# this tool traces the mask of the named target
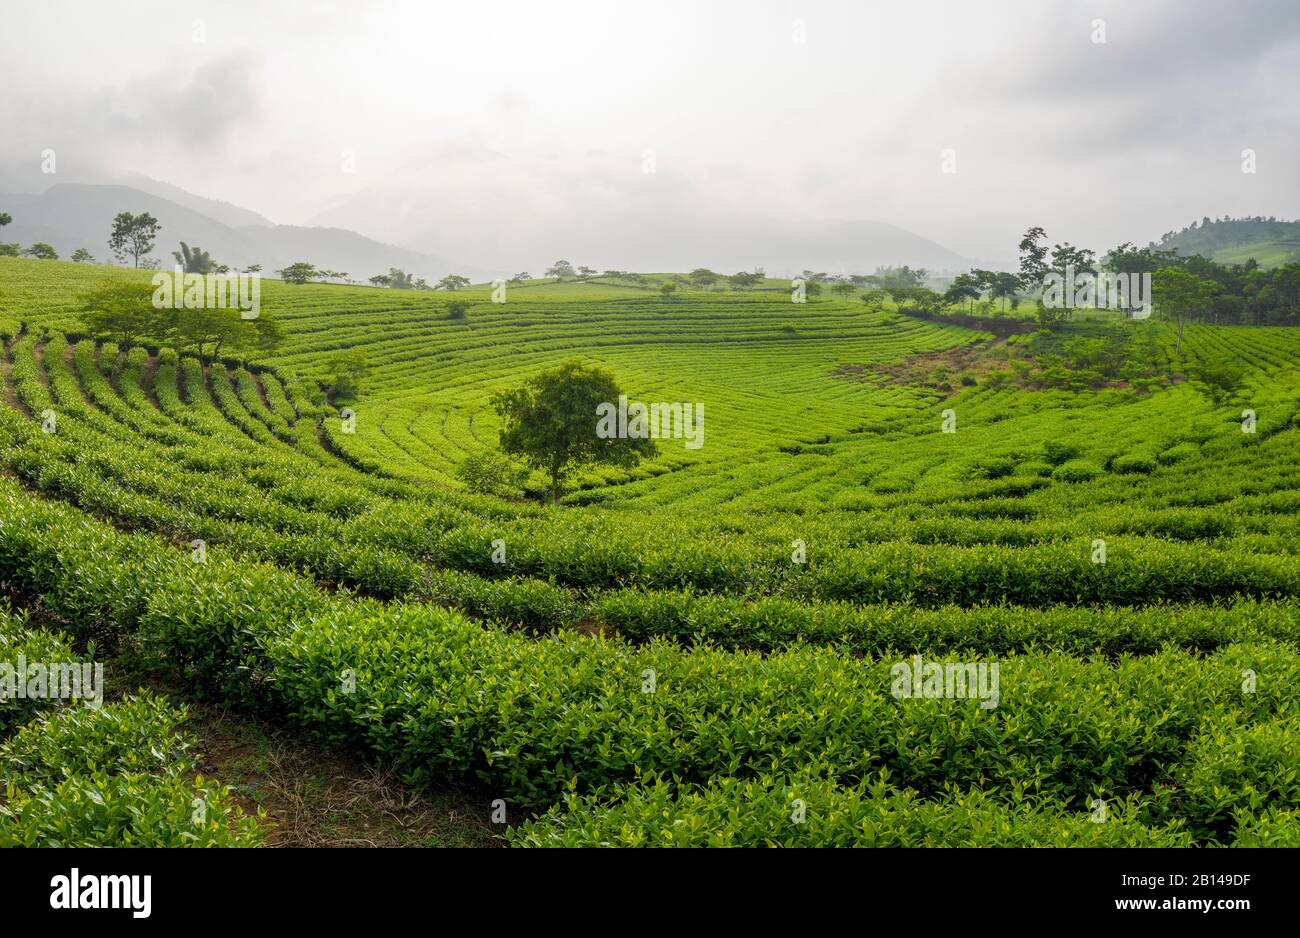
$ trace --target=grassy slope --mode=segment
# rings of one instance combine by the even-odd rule
[[[717,590],[738,602],[753,591],[802,599],[808,582],[785,572],[791,539],[806,540],[814,573],[840,564],[855,576],[879,576],[886,593],[905,581],[917,603],[939,587],[969,597],[1000,569],[1007,590],[1049,583],[1102,536],[1113,550],[1112,569],[1121,576],[1148,558],[1208,558],[1209,567],[1253,561],[1289,570],[1296,552],[1294,415],[1300,394],[1300,331],[1191,326],[1178,359],[1168,330],[1153,322],[1127,326],[1162,350],[1164,369],[1180,375],[1199,361],[1238,363],[1247,371],[1239,399],[1217,403],[1182,381],[1147,396],[1120,387],[1100,392],[1039,391],[937,380],[888,381],[891,366],[990,338],[953,326],[933,325],[825,297],[796,307],[783,289],[747,294],[689,291],[666,301],[651,291],[610,284],[538,283],[511,290],[507,304],[493,304],[486,286],[461,292],[472,305],[464,324],[445,319],[446,296],[322,285],[295,287],[268,281],[263,306],[287,325],[288,340],[269,363],[312,378],[337,347],[362,347],[377,366],[358,406],[357,434],[335,439],[339,447],[421,487],[448,485],[457,460],[495,437],[487,395],[563,358],[578,355],[611,367],[633,399],[702,401],[707,409],[705,448],[693,453],[669,442],[655,461],[630,473],[591,471],[573,501],[604,499],[591,507],[543,513],[516,507],[483,529],[506,533],[513,557],[537,555],[528,582],[538,590],[583,583],[588,567],[633,558],[613,602],[678,585],[654,580],[654,571],[682,568],[686,582],[705,577],[709,559],[760,556],[743,590],[729,582]],[[0,320],[75,329],[75,294],[101,276],[147,277],[142,273],[0,258]],[[108,360],[127,417],[156,432],[166,423],[140,391],[149,368]],[[208,469],[183,449],[165,455],[202,498],[239,475]],[[259,415],[254,401],[228,444],[277,455],[268,472],[293,453],[263,429],[250,446]],[[1045,460],[1048,444],[1065,442],[1096,477],[1079,483],[1056,478]],[[1079,578],[1080,616],[1104,620],[1083,592],[1102,580],[1095,570]],[[1176,591],[1199,576],[1171,566],[1152,581]],[[1258,412],[1260,432],[1247,438],[1238,425],[1244,406]],[[35,353],[31,341],[12,350],[20,377]],[[956,412],[958,433],[938,433],[944,409]],[[363,483],[340,468],[337,485],[345,492]],[[977,613],[956,608],[943,614],[959,624]],[[271,495],[289,497],[282,479],[272,476]],[[845,364],[862,366],[851,378],[834,373]],[[788,608],[788,620],[815,606]]]

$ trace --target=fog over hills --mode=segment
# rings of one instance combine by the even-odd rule
[[[452,272],[481,281],[526,270],[538,275],[558,257],[601,269],[686,270],[705,265],[727,272],[760,268],[778,276],[809,268],[843,273],[869,272],[879,265],[909,264],[939,271],[965,268],[971,262],[938,243],[891,224],[876,221],[806,222],[758,212],[730,213],[708,202],[674,197],[647,200],[585,190],[563,205],[540,205],[509,190],[439,192],[439,185],[393,185],[360,193],[315,216],[310,226],[276,225],[255,210],[195,195],[168,183],[136,175],[131,185],[60,182],[39,193],[0,193],[0,199],[15,221],[3,231],[5,241],[50,243],[65,258],[81,246],[103,261],[110,257],[106,242],[113,217],[121,211],[152,213],[160,222],[161,233],[153,255],[166,266],[180,241],[207,249],[218,261],[238,268],[260,263],[267,273],[302,259],[362,281],[395,266],[431,281]],[[666,225],[677,233],[666,241],[658,234]]]
[[[728,272],[760,268],[779,276],[809,268],[831,272],[870,272],[878,265],[909,264],[938,269],[960,269],[970,266],[970,259],[897,225],[871,220],[831,220],[810,215],[793,194],[776,191],[763,202],[749,202],[733,191],[724,174],[706,184],[628,156],[592,152],[576,167],[559,160],[509,158],[484,147],[447,148],[390,174],[312,217],[312,223],[346,227],[436,255],[458,257],[480,266],[537,272],[559,257],[596,268],[650,271],[689,270],[702,265]]]
[[[82,246],[103,262],[109,260],[108,237],[113,217],[120,212],[151,213],[162,226],[153,256],[166,268],[172,263],[171,254],[183,242],[206,249],[217,261],[238,268],[260,263],[266,274],[303,259],[324,268],[347,272],[351,279],[363,281],[394,266],[433,281],[447,273],[460,273],[478,280],[489,279],[497,273],[394,245],[381,243],[352,231],[335,228],[273,225],[256,213],[233,205],[197,197],[170,185],[147,180],[151,191],[125,186],[59,182],[40,194],[0,194],[14,222],[3,230],[3,239],[27,245],[39,241],[51,244],[64,258]],[[234,225],[215,219],[212,213],[230,221],[260,219],[262,223]]]

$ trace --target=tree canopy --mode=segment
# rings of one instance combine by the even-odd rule
[[[555,368],[538,374],[520,387],[494,394],[491,402],[501,419],[500,446],[505,453],[519,456],[529,465],[548,474],[553,501],[559,501],[565,479],[575,467],[588,463],[597,463],[630,466],[655,452],[655,442],[649,438],[603,438],[597,435],[597,409],[600,404],[618,402],[621,393],[611,372],[595,366],[588,366],[577,360],[570,360]]]

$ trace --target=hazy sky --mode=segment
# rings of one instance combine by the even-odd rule
[[[6,4],[0,42],[0,180],[32,188],[81,174],[135,171],[259,211],[278,222],[304,223],[334,208],[346,222],[351,196],[420,184],[436,199],[460,198],[488,216],[525,199],[535,212],[581,200],[618,212],[628,199],[646,198],[646,151],[652,151],[655,181],[713,212],[754,212],[806,222],[866,219],[892,222],[974,258],[1006,257],[1027,225],[1042,224],[1052,237],[1103,249],[1125,239],[1145,241],[1208,213],[1300,216],[1300,2],[1172,0],[882,3],[755,0],[744,2],[232,2],[45,0]],[[392,240],[411,236],[414,219],[366,218],[363,233]],[[56,150],[59,176],[40,177],[41,150]],[[427,200],[410,209],[426,228],[438,224]],[[1257,173],[1240,171],[1246,148],[1256,151]],[[947,149],[955,151],[955,173],[942,172]],[[465,164],[491,165],[491,172],[463,174]]]

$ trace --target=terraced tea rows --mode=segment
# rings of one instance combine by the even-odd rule
[[[200,692],[291,716],[318,738],[359,748],[400,769],[412,784],[468,777],[538,818],[510,832],[514,843],[1211,844],[1300,843],[1300,791],[1295,782],[1300,589],[1297,331],[1193,325],[1175,355],[1173,334],[1157,323],[1125,326],[1155,345],[1171,378],[1161,390],[1039,391],[975,375],[949,389],[890,378],[893,364],[961,347],[990,355],[1007,346],[991,336],[823,298],[795,307],[785,294],[687,293],[669,300],[618,287],[544,284],[513,290],[503,305],[474,288],[466,321],[447,319],[442,296],[267,283],[263,306],[286,327],[287,342],[249,368],[78,337],[75,278],[44,279],[55,264],[5,260],[0,277],[9,329],[0,448],[0,571],[19,603],[40,603],[79,643],[92,636],[130,638],[183,669]],[[586,471],[562,507],[469,494],[454,477],[456,464],[497,437],[488,395],[575,355],[609,367],[632,399],[704,402],[706,445],[695,451],[665,439],[659,456],[635,469]],[[997,703],[898,695],[893,668],[918,655],[944,663],[999,665]],[[356,409],[355,433],[311,389],[338,348],[361,348],[373,367]],[[1245,369],[1236,398],[1219,401],[1182,378],[1207,361]]]

